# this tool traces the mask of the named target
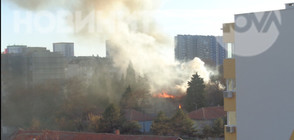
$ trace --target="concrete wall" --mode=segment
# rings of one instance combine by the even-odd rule
[[[294,9],[287,9],[278,11],[263,13],[255,13],[239,15],[235,15],[236,30],[235,35],[236,67],[237,105],[236,109],[237,113],[237,140],[289,140],[294,128],[294,53]]]

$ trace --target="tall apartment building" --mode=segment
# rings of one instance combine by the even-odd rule
[[[61,42],[57,43],[53,43],[53,52],[58,52],[60,53],[67,58],[71,58],[74,57],[74,43],[66,42]]]
[[[235,24],[233,23],[226,23],[228,24],[223,24],[223,40],[227,49],[227,57],[228,58],[224,59],[223,65],[223,69],[224,73],[223,75],[226,80],[226,90],[224,93],[224,109],[227,113],[227,123],[225,127],[225,140],[236,140],[237,138],[236,127],[237,123],[236,116],[236,80],[235,63],[234,54],[233,54],[235,39],[234,32],[234,28]]]
[[[19,54],[24,52],[27,47],[26,45],[11,45],[7,46],[7,53],[14,54]]]
[[[227,50],[225,49],[225,45],[223,41],[223,37],[221,36],[216,36],[216,40],[217,44],[216,49],[216,63],[217,65],[221,65],[223,64],[223,60],[226,58],[227,54]]]
[[[33,86],[49,80],[55,80],[62,81],[65,77],[65,57],[60,54],[61,53],[51,52],[44,47],[26,47],[19,53],[14,53],[1,54],[1,76],[2,74],[1,82],[5,85],[14,86],[12,85],[18,86],[22,85],[25,86]]]
[[[197,57],[205,61],[211,61],[218,65],[222,64],[223,60],[224,59],[226,54],[226,50],[223,47],[222,37],[209,36],[191,35],[177,35],[175,38],[175,59],[179,61],[184,62],[192,60],[196,57]]]
[[[110,50],[111,51],[110,49],[112,45],[112,44],[110,40],[106,40],[105,42],[106,54],[106,58],[110,58],[110,52],[111,54]]]
[[[116,52],[115,47],[116,47],[115,43],[110,40],[106,40],[105,44],[106,46],[106,58],[111,58],[112,59]]]
[[[66,67],[65,57],[56,52],[42,51],[40,52],[35,52],[28,56],[30,60],[29,61],[30,65],[29,66],[30,70],[29,68],[30,75],[29,75],[31,79],[30,80],[32,83],[32,85],[36,85],[50,80],[55,80],[61,82],[65,79],[65,65]]]
[[[290,140],[294,140],[294,95],[293,91],[294,77],[293,78],[294,66],[293,62],[294,42],[294,3],[286,4],[286,9],[280,10],[235,15],[235,23],[228,24],[224,24],[223,28],[224,34],[224,41],[228,50],[228,59],[224,59],[224,77],[227,82],[227,90],[224,94],[224,110],[228,112],[227,119],[227,124],[225,127],[225,140]]]

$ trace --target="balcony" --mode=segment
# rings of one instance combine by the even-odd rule
[[[225,92],[224,94],[224,96],[226,96],[225,94],[228,93],[229,93],[229,96],[225,97],[224,99],[224,110],[227,111],[236,111],[236,92]]]
[[[235,71],[235,59],[225,59],[223,64],[224,78],[227,79],[235,79],[235,74],[236,76]]]
[[[225,131],[225,140],[236,140],[237,138],[237,133],[236,132],[237,130],[235,125],[225,125],[224,129],[225,129],[224,133]]]

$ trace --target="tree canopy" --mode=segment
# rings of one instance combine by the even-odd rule
[[[171,119],[171,127],[173,131],[173,134],[177,136],[182,136],[186,135],[188,136],[193,135],[194,130],[193,125],[194,124],[193,122],[188,116],[182,109],[178,109],[176,113]]]
[[[184,100],[184,108],[189,112],[194,110],[205,106],[205,100],[204,91],[205,87],[203,79],[197,74],[197,73],[193,75],[191,79],[188,83],[187,94]]]
[[[104,110],[102,117],[99,122],[99,131],[101,132],[112,133],[114,130],[119,129],[122,127],[122,119],[123,119],[121,114],[120,109],[117,105],[111,104]]]
[[[160,111],[157,116],[153,122],[151,126],[151,130],[153,134],[158,135],[168,135],[172,133],[172,130],[170,126],[170,121],[168,117],[161,111]]]
[[[109,133],[113,133],[116,130],[120,130],[122,134],[136,134],[140,133],[140,129],[141,127],[138,122],[134,121],[130,121],[126,120],[118,105],[112,104],[110,104],[105,110],[102,115],[101,119],[97,122],[98,124],[98,130],[97,132]]]

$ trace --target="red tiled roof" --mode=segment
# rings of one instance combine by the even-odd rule
[[[124,113],[126,119],[128,120],[135,121],[151,121],[155,118],[148,114],[145,114],[141,112],[131,109],[127,109],[125,110],[124,111],[125,115]]]
[[[176,140],[177,138],[178,137],[171,136],[167,137],[163,136],[141,135],[118,135],[114,134],[98,133],[81,133],[75,132],[55,131],[48,130],[42,131],[29,131],[19,130],[12,138],[12,140]]]
[[[226,116],[226,112],[224,111],[224,107],[220,106],[215,106],[217,107],[211,107],[201,108],[197,110],[193,111],[188,114],[191,119],[196,120],[207,120],[216,119],[221,117],[225,117]]]

